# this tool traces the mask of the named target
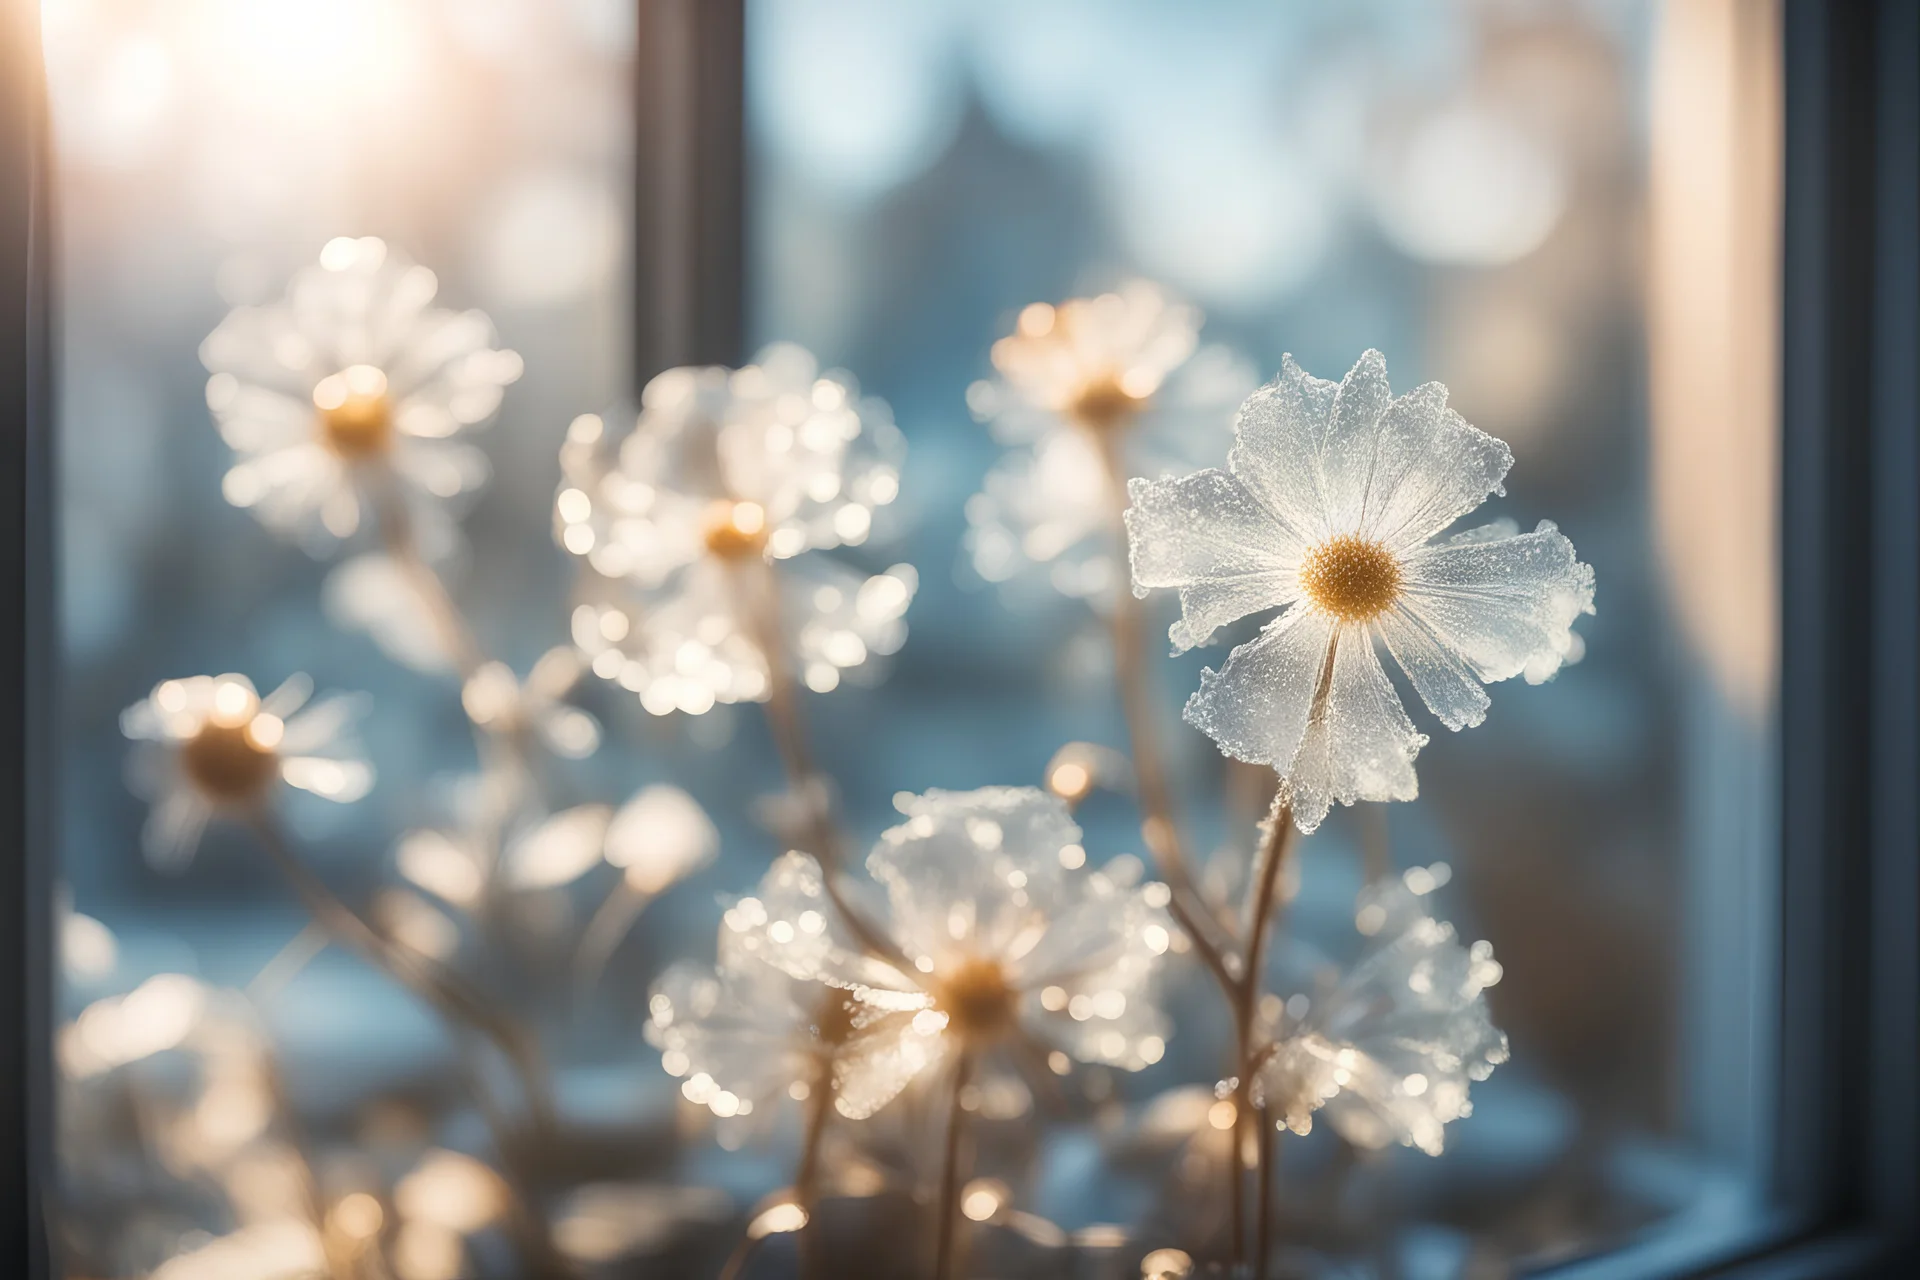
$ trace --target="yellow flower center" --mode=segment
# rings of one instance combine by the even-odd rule
[[[1310,551],[1300,567],[1299,582],[1312,604],[1341,621],[1351,623],[1371,621],[1391,607],[1400,594],[1404,578],[1398,559],[1385,545],[1350,534],[1339,534]]]
[[[180,761],[186,776],[203,795],[218,804],[241,804],[259,797],[278,774],[278,758],[271,746],[263,745],[252,721],[232,725],[211,720],[181,746]]]
[[[384,454],[391,444],[393,422],[386,377],[381,370],[369,365],[356,365],[321,380],[312,394],[318,416],[320,437],[325,445],[344,460],[355,461]]]
[[[723,559],[739,559],[759,555],[765,547],[767,536],[766,511],[759,504],[747,501],[735,502],[722,501],[715,503],[705,530],[705,543],[709,552]]]
[[[853,997],[841,990],[828,988],[815,1012],[814,1033],[819,1044],[828,1049],[838,1049],[850,1040],[855,1030],[855,1018],[858,1007]]]
[[[1146,398],[1129,393],[1117,378],[1109,375],[1095,378],[1082,387],[1067,409],[1067,416],[1083,426],[1098,431],[1110,430],[1129,421],[1147,404]]]
[[[996,1039],[1013,1025],[1017,995],[1009,983],[999,961],[973,957],[950,971],[936,983],[934,990],[934,1007],[947,1015],[950,1029],[963,1038],[977,1043]]]

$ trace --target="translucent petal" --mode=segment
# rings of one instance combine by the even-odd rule
[[[335,694],[321,698],[287,720],[278,748],[285,755],[336,753],[351,746],[350,728],[354,721],[365,715],[372,701],[364,694]]]
[[[163,872],[178,872],[191,860],[212,813],[210,806],[193,788],[182,782],[156,798],[142,829],[142,848],[150,865]]]
[[[1328,490],[1323,473],[1322,454],[1338,384],[1310,377],[1287,355],[1278,376],[1247,399],[1235,422],[1236,439],[1229,456],[1228,469],[1258,496],[1295,541],[1307,546],[1316,543],[1333,531],[1328,524]]]
[[[1281,1042],[1259,1077],[1269,1100],[1299,1130],[1314,1110],[1324,1107],[1331,1123],[1356,1146],[1379,1147],[1395,1141],[1438,1155],[1443,1148],[1445,1125],[1469,1112],[1469,1086],[1507,1058],[1506,1038],[1491,1022],[1483,992],[1500,977],[1488,945],[1460,946],[1452,928],[1416,910],[1396,910],[1401,927],[1381,932],[1356,965],[1330,993],[1316,999],[1304,1021]],[[1376,906],[1398,891],[1390,884],[1368,889]]]
[[[1036,788],[999,787],[960,793],[935,790],[897,800],[908,821],[886,831],[868,858],[868,869],[887,892],[897,940],[909,958],[930,960],[936,968],[953,959],[1002,955],[1023,933],[1045,925],[1048,913],[1056,907],[1067,871],[1059,857],[1062,848],[1078,845],[1082,836],[1062,800]]]
[[[405,570],[382,552],[369,552],[344,560],[329,573],[322,588],[322,604],[330,620],[343,629],[365,631],[389,658],[422,672],[451,671],[455,663],[431,611]]]
[[[1452,648],[1437,639],[1428,625],[1403,605],[1397,605],[1375,623],[1385,644],[1429,709],[1451,730],[1475,726],[1483,722],[1491,700],[1477,675]]]
[[[1361,531],[1374,486],[1383,433],[1381,421],[1392,401],[1384,357],[1375,349],[1365,351],[1343,379],[1331,406],[1327,432],[1317,461],[1321,476],[1324,515],[1329,533]]]
[[[742,952],[803,981],[816,981],[847,989],[869,987],[901,992],[918,992],[915,980],[865,953],[846,926],[824,888],[818,863],[805,854],[790,852],[773,862],[754,894],[731,905],[723,917],[723,946],[737,945]]]
[[[1185,706],[1185,719],[1214,738],[1222,751],[1233,758],[1270,766],[1284,774],[1291,768],[1300,748],[1334,628],[1324,614],[1297,604],[1265,627],[1255,639],[1234,649],[1220,671],[1203,670],[1200,687]]]
[[[1179,479],[1152,481],[1137,478],[1128,483],[1130,505],[1124,516],[1129,540],[1134,594],[1143,597],[1153,588],[1178,587],[1183,613],[1169,633],[1177,653],[1203,643],[1219,628],[1249,614],[1289,601],[1297,592],[1293,573],[1305,549],[1240,480],[1223,471],[1207,470]]]
[[[836,1109],[847,1118],[862,1119],[874,1114],[921,1074],[937,1068],[949,1054],[952,1038],[940,1031],[922,1030],[913,1017],[893,1017],[878,1030],[849,1044],[835,1060]]]
[[[590,804],[568,809],[546,819],[512,844],[506,854],[507,881],[518,888],[547,887],[569,884],[599,863],[612,809],[604,804]]]
[[[1380,418],[1367,468],[1363,515],[1357,528],[1367,537],[1397,548],[1416,546],[1480,505],[1490,493],[1500,492],[1502,480],[1514,461],[1506,444],[1475,428],[1446,406],[1447,389],[1440,383],[1428,383],[1395,400]]]
[[[806,1080],[815,1072],[805,1010],[793,999],[794,980],[764,964],[751,960],[714,969],[685,962],[673,966],[655,982],[650,993],[648,1039],[663,1051],[663,1058],[672,1074],[690,1079],[704,1075],[714,1091],[725,1091],[758,1104],[782,1097],[794,1082]],[[690,1100],[705,1101],[696,1088]]]
[[[622,806],[605,832],[605,857],[613,865],[625,868],[627,881],[642,892],[656,894],[712,860],[719,848],[719,835],[703,808],[687,793],[678,787],[657,784],[642,789]]]
[[[1577,561],[1573,545],[1545,520],[1531,533],[1497,540],[1443,543],[1403,556],[1406,585],[1402,607],[1441,643],[1455,652],[1484,682],[1508,679],[1533,666],[1534,671],[1549,675],[1572,646],[1571,624],[1580,614],[1593,612],[1594,580],[1592,568]]]
[[[1300,831],[1312,832],[1334,802],[1412,800],[1419,790],[1412,762],[1427,739],[1415,730],[1375,654],[1370,634],[1362,627],[1342,627],[1336,638],[1332,673],[1323,714],[1310,722],[1282,785]]]

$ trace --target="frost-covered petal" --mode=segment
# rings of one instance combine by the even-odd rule
[[[1594,580],[1592,568],[1578,561],[1572,543],[1550,522],[1543,520],[1533,533],[1492,540],[1443,543],[1404,555],[1402,562],[1406,580],[1402,607],[1441,643],[1455,652],[1485,682],[1505,680],[1531,668],[1545,678],[1572,647],[1571,625],[1580,614],[1593,612]]]
[[[917,982],[885,963],[866,954],[840,918],[838,909],[826,893],[819,864],[808,855],[792,851],[773,862],[754,894],[734,902],[723,915],[723,936],[736,935],[725,943],[793,977],[852,990],[875,988],[886,991],[918,993]],[[875,920],[870,904],[861,904]]]
[[[998,787],[960,793],[937,790],[896,800],[907,821],[884,832],[868,859],[868,869],[888,893],[896,939],[910,960],[930,962],[934,969],[975,955],[1014,960],[1011,949],[1030,947],[1044,929],[1068,873],[1059,856],[1063,848],[1080,845],[1081,833],[1062,800],[1038,789]]]
[[[1238,478],[1220,470],[1207,470],[1179,479],[1152,481],[1135,478],[1128,485],[1130,505],[1124,516],[1129,540],[1134,594],[1143,597],[1153,588],[1178,588],[1183,616],[1169,631],[1176,653],[1205,642],[1219,628],[1242,617],[1289,601],[1297,592],[1295,571],[1305,548]]]
[[[1329,533],[1362,530],[1364,515],[1373,494],[1381,447],[1382,419],[1393,402],[1383,354],[1370,348],[1359,358],[1340,384],[1329,410],[1327,432],[1316,460],[1320,476],[1323,510]]]
[[[1412,800],[1419,790],[1412,762],[1427,739],[1414,728],[1374,652],[1371,636],[1365,628],[1346,626],[1337,635],[1324,713],[1309,723],[1282,786],[1301,832],[1314,831],[1334,801],[1349,805],[1357,801]]]
[[[1514,458],[1503,442],[1473,427],[1446,405],[1447,388],[1438,382],[1425,384],[1395,400],[1380,418],[1367,473],[1363,514],[1358,529],[1364,536],[1397,548],[1417,545],[1484,503],[1488,495],[1499,491]]]
[[[895,1097],[916,1078],[938,1067],[952,1050],[952,1038],[945,1033],[943,1019],[926,1020],[910,1015],[895,1014],[847,1046],[835,1059],[836,1110],[850,1119],[866,1119]]]
[[[813,1071],[803,1010],[793,1001],[793,979],[766,965],[755,961],[712,968],[682,961],[656,980],[650,992],[648,1039],[662,1050],[663,1064],[671,1074],[690,1080],[684,1090],[692,1100],[706,1102],[722,1091],[757,1104],[781,1097],[794,1082],[807,1080]]]
[[[1212,737],[1225,754],[1250,763],[1265,764],[1285,774],[1300,750],[1335,625],[1320,612],[1297,605],[1267,625],[1255,639],[1234,649],[1220,671],[1203,670],[1200,687],[1185,706],[1185,719]]]
[[[1425,621],[1399,604],[1375,622],[1385,645],[1429,709],[1452,731],[1474,726],[1483,722],[1491,700],[1478,676],[1451,647],[1439,641]]]
[[[1228,469],[1258,496],[1294,540],[1304,545],[1316,544],[1333,531],[1329,523],[1329,489],[1322,456],[1335,396],[1341,385],[1306,375],[1288,355],[1277,378],[1254,392],[1242,406],[1235,423],[1236,438],[1229,455]]]

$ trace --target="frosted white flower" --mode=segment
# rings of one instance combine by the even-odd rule
[[[189,860],[209,819],[219,813],[246,814],[268,803],[280,782],[339,803],[356,801],[372,787],[373,773],[349,730],[363,703],[358,697],[334,695],[309,704],[311,681],[296,674],[263,699],[245,676],[230,674],[163,681],[148,697],[123,711],[120,724],[127,737],[151,744],[134,758],[134,782],[153,803],[141,840],[149,861],[164,868],[177,868]]]
[[[764,701],[773,687],[766,649],[777,643],[776,660],[821,693],[904,643],[904,614],[918,583],[911,565],[870,576],[815,552],[866,542],[876,513],[896,498],[903,444],[884,403],[861,395],[846,374],[819,373],[813,358],[799,347],[780,343],[740,370],[689,368],[669,370],[648,383],[635,429],[615,443],[598,416],[576,419],[562,452],[563,481],[554,508],[560,543],[583,562],[579,603],[573,615],[573,640],[598,674],[638,693],[649,711],[702,713],[718,702]]]
[[[234,309],[202,344],[200,355],[210,372],[206,398],[223,437],[239,457],[222,482],[228,501],[254,512],[263,523],[319,552],[362,527],[370,504],[403,500],[426,547],[436,551],[452,542],[444,502],[480,487],[489,472],[484,453],[453,437],[495,415],[505,386],[520,377],[523,361],[512,351],[496,349],[493,323],[479,311],[456,312],[431,306],[438,284],[433,272],[408,260],[374,237],[328,241],[317,264],[296,274],[280,304]]]
[[[1594,575],[1550,521],[1523,535],[1497,524],[1436,541],[1436,536],[1500,489],[1513,457],[1504,444],[1472,427],[1446,406],[1446,387],[1432,382],[1394,399],[1381,354],[1368,350],[1340,384],[1311,378],[1287,357],[1280,375],[1241,407],[1227,466],[1168,481],[1132,481],[1127,519],[1135,594],[1161,587],[1178,588],[1183,614],[1169,632],[1177,652],[1205,642],[1222,626],[1263,609],[1287,606],[1255,639],[1233,650],[1221,671],[1206,670],[1185,714],[1230,756],[1277,769],[1301,831],[1313,831],[1334,801],[1412,799],[1418,792],[1413,760],[1427,738],[1415,730],[1374,652],[1383,643],[1429,708],[1450,730],[1480,724],[1491,701],[1482,684],[1522,675],[1535,682],[1550,677],[1574,649],[1573,620],[1593,611]]]
[[[1222,461],[1231,442],[1232,410],[1257,383],[1251,367],[1221,347],[1198,349],[1199,313],[1193,307],[1171,303],[1154,285],[1136,281],[1099,297],[1030,305],[1020,314],[1015,333],[996,341],[992,354],[1000,379],[976,383],[967,393],[971,409],[1010,450],[967,504],[966,546],[976,572],[986,581],[1010,584],[1041,573],[1051,588],[1071,597],[1106,598],[1121,584],[1112,523],[1117,503],[1106,452],[1112,449],[1125,475],[1161,476],[1184,473]]]
[[[862,1055],[867,1038],[892,1036],[909,1013],[866,1006],[849,992],[817,982],[799,980],[744,951],[739,933],[722,929],[719,964],[711,967],[685,961],[670,968],[651,988],[646,1038],[661,1051],[663,1069],[682,1080],[682,1095],[723,1118],[770,1113],[784,1098],[803,1102],[826,1083],[838,1057]]]
[[[863,951],[842,924],[812,858],[791,852],[773,865],[756,896],[736,902],[723,919],[742,951],[801,979],[847,990],[875,1029],[836,1061],[837,1108],[855,1118],[870,1114],[956,1050],[978,1051],[1009,1043],[1062,1050],[1079,1059],[1139,1070],[1163,1056],[1167,1023],[1150,990],[1158,963],[1172,939],[1162,912],[1163,886],[1133,884],[1141,865],[1133,858],[1116,859],[1106,872],[1086,869],[1081,834],[1062,801],[1032,787],[896,796],[906,822],[885,832],[866,863],[887,897],[875,925],[900,955],[899,965]]]
[[[1305,1134],[1315,1111],[1324,1111],[1330,1123],[1353,1144],[1373,1149],[1397,1142],[1437,1156],[1443,1149],[1445,1124],[1471,1114],[1470,1083],[1487,1078],[1508,1056],[1506,1037],[1491,1022],[1484,993],[1503,975],[1487,941],[1461,946],[1451,925],[1433,919],[1424,897],[1446,879],[1444,863],[1374,884],[1360,895],[1355,925],[1373,940],[1360,960],[1327,994],[1292,998],[1284,1030],[1258,1076],[1265,1097],[1288,1127]]]

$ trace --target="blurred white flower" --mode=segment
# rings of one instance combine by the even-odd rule
[[[622,870],[622,884],[644,902],[708,864],[718,851],[718,833],[700,805],[680,788],[657,784],[644,787],[617,810],[605,804],[586,804],[552,813],[533,803],[519,805],[500,822],[502,781],[485,775],[475,780],[462,810],[470,820],[454,828],[422,828],[407,832],[396,845],[395,858],[401,877],[447,904],[471,913],[481,903],[494,876],[494,847],[499,847],[504,886],[516,891],[570,885],[604,862]]]
[[[614,815],[605,835],[605,860],[623,870],[625,882],[640,894],[655,895],[711,862],[719,850],[719,833],[702,807],[684,789],[657,783],[641,789]]]
[[[651,987],[647,1040],[661,1050],[663,1069],[682,1080],[682,1095],[725,1119],[768,1112],[784,1098],[804,1101],[825,1084],[840,1055],[860,1055],[864,1040],[895,1033],[902,1012],[865,1006],[852,993],[818,982],[797,979],[745,951],[739,934],[722,929],[719,964],[709,967],[686,961],[673,966]]]
[[[1301,1134],[1310,1131],[1312,1113],[1323,1109],[1330,1123],[1354,1145],[1377,1149],[1395,1141],[1437,1156],[1443,1149],[1445,1124],[1471,1114],[1470,1083],[1487,1078],[1508,1056],[1506,1036],[1492,1025],[1484,993],[1503,976],[1487,941],[1461,946],[1451,925],[1433,919],[1424,898],[1447,877],[1444,863],[1369,885],[1359,898],[1355,926],[1373,940],[1354,968],[1321,997],[1295,996],[1286,1004],[1282,1030],[1257,1079],[1267,1101],[1286,1125]]]
[[[615,444],[598,416],[576,419],[562,451],[563,482],[555,504],[557,537],[584,565],[572,636],[597,673],[634,691],[654,714],[706,712],[715,702],[762,701],[771,694],[767,645],[778,643],[777,662],[821,693],[900,646],[917,577],[909,565],[870,577],[831,559],[802,553],[866,542],[876,512],[896,498],[903,445],[884,403],[861,396],[845,374],[820,374],[811,355],[781,343],[743,369],[687,368],[669,370],[648,383],[636,428]]]
[[[577,651],[564,646],[551,649],[537,661],[523,683],[506,664],[494,660],[483,664],[468,678],[462,690],[462,703],[471,721],[491,734],[527,745],[535,742],[562,759],[583,759],[597,751],[601,738],[600,724],[588,713],[563,701],[587,669]]]
[[[1115,860],[1106,871],[1087,870],[1079,832],[1062,801],[1031,787],[896,796],[908,821],[885,832],[866,863],[886,894],[886,909],[872,913],[899,956],[899,965],[862,951],[826,892],[818,865],[804,854],[789,853],[773,865],[756,895],[730,907],[723,922],[743,952],[800,979],[842,988],[861,1006],[854,1022],[873,1031],[836,1060],[837,1107],[850,1118],[869,1115],[958,1048],[973,1051],[1010,1043],[1046,1054],[1053,1047],[1084,1060],[1139,1070],[1164,1055],[1167,1024],[1150,991],[1158,961],[1172,943],[1162,914],[1164,886],[1134,884],[1141,864],[1130,856]]]
[[[364,703],[358,696],[334,695],[308,705],[312,682],[298,674],[262,699],[246,676],[226,674],[163,681],[148,697],[123,711],[120,724],[127,737],[149,744],[134,757],[132,782],[153,804],[142,834],[143,849],[154,866],[176,870],[190,859],[208,819],[219,813],[247,814],[268,802],[278,781],[333,801],[348,803],[363,797],[374,782],[371,766],[361,757],[350,730]]]
[[[1497,491],[1512,461],[1511,451],[1446,408],[1446,387],[1430,382],[1397,399],[1390,392],[1383,356],[1368,350],[1340,384],[1311,378],[1287,357],[1281,374],[1242,406],[1227,466],[1168,481],[1132,480],[1127,520],[1135,595],[1160,587],[1179,588],[1183,615],[1170,631],[1177,652],[1206,642],[1220,627],[1262,609],[1290,606],[1254,640],[1235,649],[1221,671],[1206,670],[1185,714],[1230,756],[1276,769],[1301,831],[1313,831],[1334,801],[1412,799],[1418,791],[1413,759],[1424,744],[1375,655],[1375,641],[1384,644],[1428,706],[1450,730],[1480,724],[1491,701],[1482,684],[1523,674],[1534,683],[1552,676],[1575,646],[1571,623],[1593,609],[1594,574],[1550,521],[1521,536],[1498,524],[1434,542],[1436,535]]]
[[[967,504],[966,548],[981,579],[1010,585],[1037,574],[1063,595],[1105,599],[1120,585],[1119,554],[1112,535],[1116,500],[1105,450],[1114,449],[1124,473],[1155,476],[1184,473],[1222,461],[1231,442],[1232,411],[1258,381],[1250,368],[1221,347],[1197,350],[1200,316],[1194,308],[1169,302],[1156,286],[1136,280],[1115,293],[1053,305],[1037,303],[1022,310],[1015,332],[995,343],[992,354],[1000,379],[976,383],[967,393],[971,409],[1010,450]]]
[[[456,312],[433,307],[437,278],[373,237],[328,241],[316,265],[297,273],[279,305],[235,308],[203,342],[200,355],[210,374],[206,398],[223,437],[239,457],[222,482],[227,501],[253,511],[266,525],[320,552],[362,527],[370,503],[403,502],[430,554],[451,544],[451,527],[442,504],[479,487],[489,474],[484,453],[452,437],[494,416],[506,385],[518,379],[524,367],[517,353],[496,349],[493,323],[479,311]]]

